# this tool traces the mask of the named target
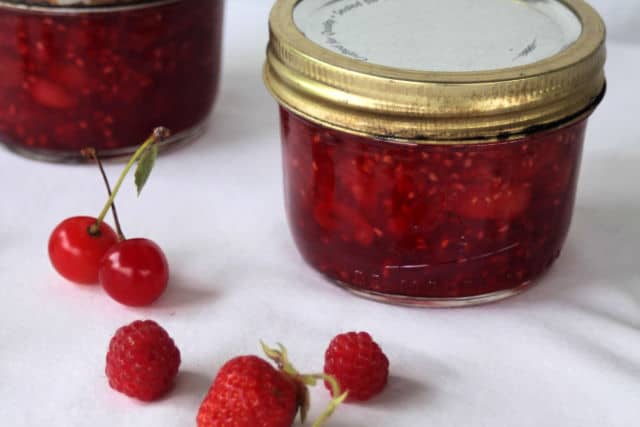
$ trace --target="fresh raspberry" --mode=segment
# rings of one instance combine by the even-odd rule
[[[365,401],[382,391],[386,384],[388,379],[389,362],[377,343],[365,332],[350,332],[338,335],[332,340],[325,354],[325,361],[324,372],[335,377],[338,381],[342,389],[348,391],[347,401]],[[331,390],[330,386],[325,382],[326,387]]]
[[[119,329],[111,340],[106,359],[106,374],[109,379],[109,383],[112,388],[129,396],[145,401],[151,401],[160,397],[170,390],[174,383],[180,363],[180,352],[167,332],[155,322],[147,320],[145,321],[136,321]]]
[[[266,361],[256,356],[241,356],[230,360],[221,368],[208,393],[201,405],[197,417],[197,427],[290,427],[303,400],[304,385],[300,384],[290,376],[276,369]]]

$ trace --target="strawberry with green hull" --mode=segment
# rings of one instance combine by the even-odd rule
[[[304,423],[309,405],[308,385],[315,385],[318,379],[327,381],[334,386],[333,392],[336,397],[315,423],[314,427],[322,426],[336,408],[346,397],[347,393],[341,393],[338,385],[334,378],[323,374],[304,375],[297,372],[288,359],[286,350],[282,346],[277,350],[269,348],[263,344],[263,349],[268,357],[277,364],[278,369],[257,356],[242,356],[231,359],[220,369],[207,395],[202,402],[197,417],[197,427],[291,427],[299,411],[302,423]]]
[[[281,373],[266,361],[256,356],[241,356],[228,361],[220,370],[214,383],[207,397],[201,405],[197,419],[197,425],[201,427],[226,426],[287,427],[291,426],[299,408],[301,398],[300,389],[294,380]]]

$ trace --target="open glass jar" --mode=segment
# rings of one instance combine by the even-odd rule
[[[599,15],[582,0],[447,0],[278,0],[270,19],[271,37],[265,69],[265,83],[280,104],[286,206],[295,242],[306,261],[333,281],[362,296],[393,303],[429,306],[463,306],[499,300],[524,290],[547,269],[559,255],[570,226],[587,119],[604,96],[605,27]]]
[[[220,65],[223,11],[223,0],[0,0],[0,142],[13,150],[31,157],[56,161],[81,160],[79,149],[92,145],[105,157],[126,154],[142,142],[155,126],[164,126],[170,128],[174,136],[164,143],[171,143],[184,140],[198,133],[211,109],[217,90]]]

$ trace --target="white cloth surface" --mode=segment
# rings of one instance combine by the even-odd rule
[[[261,81],[269,1],[232,0],[227,2],[224,69],[220,95],[206,134],[195,142],[162,156],[140,200],[129,180],[117,201],[126,235],[155,239],[166,252],[173,272],[167,293],[152,308],[132,309],[117,305],[98,287],[76,287],[57,276],[49,265],[46,249],[48,235],[57,223],[70,215],[97,215],[106,197],[96,168],[38,163],[0,150],[0,425],[10,427],[33,426],[192,426],[200,403],[221,363],[238,354],[259,354],[258,339],[286,344],[297,367],[307,372],[322,369],[324,348],[336,333],[352,330],[368,330],[387,352],[391,365],[391,378],[385,393],[367,404],[342,406],[328,425],[335,427],[419,426],[467,427],[534,426],[637,427],[640,417],[640,80],[640,7],[637,0],[596,1],[609,23],[608,95],[590,122],[572,230],[560,260],[536,286],[522,295],[494,305],[452,310],[410,309],[379,304],[353,297],[329,283],[305,265],[293,245],[284,216],[277,109]],[[175,390],[159,403],[141,404],[109,389],[103,369],[108,341],[117,328],[139,318],[154,318],[170,332],[182,352],[182,365]],[[312,391],[312,420],[329,400],[323,386]],[[107,172],[114,180],[123,164],[109,162]]]

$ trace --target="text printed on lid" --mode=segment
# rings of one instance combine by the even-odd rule
[[[475,71],[505,68],[529,64],[553,56],[577,40],[582,30],[579,19],[567,6],[556,0],[487,0],[480,2],[473,0],[449,0],[445,2],[436,0],[303,0],[294,8],[294,20],[299,29],[312,41],[337,53],[356,59],[381,65],[406,69],[440,71]]]

